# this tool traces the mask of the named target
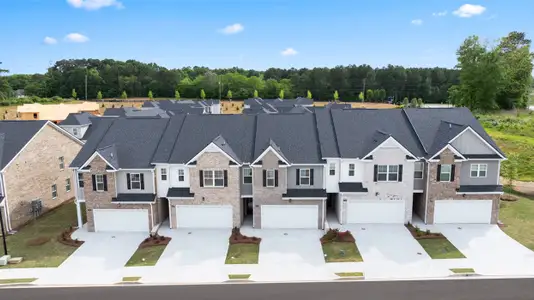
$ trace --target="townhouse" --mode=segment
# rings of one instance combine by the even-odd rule
[[[405,109],[381,110],[320,108],[311,113],[240,115],[204,115],[178,114],[165,118],[115,118],[100,120],[85,145],[71,165],[77,182],[78,203],[86,202],[89,229],[95,231],[148,231],[161,223],[172,228],[227,228],[248,225],[258,228],[324,228],[329,217],[335,217],[341,224],[360,223],[407,223],[418,217],[427,223],[496,223],[498,219],[498,203],[502,188],[499,182],[500,162],[506,158],[469,111],[463,108],[443,109]]]

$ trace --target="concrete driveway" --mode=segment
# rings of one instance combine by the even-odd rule
[[[122,278],[122,270],[126,263],[137,249],[142,240],[148,236],[148,233],[98,233],[88,232],[83,228],[73,233],[72,237],[85,241],[83,245],[78,249],[68,258],[54,271],[52,276],[43,277],[35,282],[38,284],[110,284],[119,282]]]
[[[534,275],[534,252],[523,246],[508,236],[496,225],[486,225],[462,224],[458,225],[448,224],[446,225],[433,225],[442,233],[466,256],[468,261],[477,272],[483,275]]]

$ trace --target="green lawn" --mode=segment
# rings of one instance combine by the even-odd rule
[[[77,226],[76,215],[76,207],[74,203],[68,203],[51,212],[47,213],[33,222],[20,229],[20,231],[13,235],[7,237],[8,252],[13,257],[23,257],[23,261],[19,264],[8,265],[0,268],[22,268],[45,267],[57,267],[78,248],[64,245],[58,242],[57,238],[63,230],[67,229],[70,225]],[[33,240],[39,238],[51,238],[45,244],[37,246],[27,246],[28,241]]]
[[[323,252],[325,255],[325,260],[328,264],[328,262],[362,262],[363,260],[355,243],[347,242],[332,242],[330,243],[326,243],[322,245]]]
[[[364,276],[364,273],[360,272],[342,272],[338,273],[334,273],[338,276],[341,277],[360,277]]]
[[[136,252],[132,256],[126,264],[127,267],[134,266],[153,266],[156,264],[167,245],[157,245],[155,246],[146,247],[142,248],[138,248]]]
[[[518,201],[512,202],[507,202],[501,201],[499,218],[506,226],[502,228],[504,232],[528,248],[534,251],[534,200],[522,197]]]
[[[139,281],[141,277],[123,277],[122,280],[122,282],[135,282]]]
[[[229,279],[249,279],[251,275],[252,274],[230,274],[228,275]]]
[[[419,239],[417,240],[432,259],[443,259],[462,258],[466,258],[448,239],[444,238],[440,238],[438,239]]]
[[[225,263],[228,264],[257,264],[259,255],[259,245],[253,244],[231,244],[229,246]]]
[[[462,274],[471,273],[475,273],[475,270],[471,268],[454,268],[449,270],[456,274]]]
[[[31,283],[37,279],[35,278],[18,278],[14,279],[0,279],[0,284],[18,284],[27,283]]]

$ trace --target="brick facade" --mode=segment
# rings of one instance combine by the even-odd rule
[[[177,228],[176,210],[175,205],[231,205],[233,214],[233,227],[240,227],[242,223],[242,203],[240,195],[240,174],[238,166],[229,166],[230,160],[224,154],[217,152],[205,152],[197,160],[196,167],[189,170],[190,178],[190,191],[195,194],[194,199],[174,200],[169,200],[171,207],[169,212],[172,224],[171,228]],[[227,187],[200,187],[199,170],[211,170],[227,170]]]
[[[148,209],[148,217],[147,221],[149,225],[149,229],[152,230],[152,214],[154,214],[154,222],[156,222],[158,214],[157,204],[133,204],[111,203],[112,197],[116,197],[115,173],[111,172],[106,172],[106,163],[97,155],[89,164],[91,167],[90,172],[84,172],[84,190],[87,213],[87,221],[88,231],[95,232],[93,209]],[[107,175],[107,191],[93,191],[92,175],[96,175],[97,174],[102,174]]]
[[[434,216],[435,202],[441,200],[456,200],[460,201],[465,200],[493,200],[491,222],[493,224],[498,222],[499,203],[500,195],[496,194],[464,194],[457,194],[457,189],[460,185],[461,162],[454,162],[454,155],[448,148],[440,154],[440,162],[429,162],[428,165],[430,174],[429,175],[427,211],[427,224],[434,224]],[[437,179],[437,172],[438,164],[450,164],[455,163],[455,174],[453,182],[439,182]]]
[[[287,192],[287,168],[279,168],[278,163],[278,157],[273,153],[269,151],[262,159],[262,167],[254,168],[253,173],[253,208],[254,228],[261,228],[261,205],[318,205],[317,227],[320,229],[324,229],[323,210],[323,200],[292,200],[291,202],[282,199],[282,194]],[[273,169],[278,170],[278,187],[263,187],[263,171],[268,169]]]
[[[31,201],[37,199],[42,201],[43,213],[62,204],[75,196],[75,183],[72,171],[68,168],[70,163],[81,149],[81,145],[74,140],[50,125],[46,126],[35,136],[7,168],[4,173],[4,180],[11,224],[11,228],[15,229],[33,219],[31,211]],[[57,187],[57,197],[52,200],[52,187],[55,183]],[[64,157],[64,169],[60,168],[59,157]],[[66,179],[70,179],[70,191],[66,191]]]

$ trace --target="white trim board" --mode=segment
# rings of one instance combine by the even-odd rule
[[[492,146],[484,139],[474,130],[469,126],[466,127],[466,128],[453,138],[449,141],[449,144],[453,143],[455,140],[465,132],[468,130],[469,130],[476,136],[487,146],[491,149],[498,155],[503,159],[507,159],[501,154]]]
[[[446,145],[429,159],[429,160],[433,160],[436,156],[440,155],[445,149],[448,149],[456,155],[462,158],[463,159],[458,161],[462,161],[467,159],[457,150],[450,144],[452,142],[450,142]]]
[[[387,142],[391,140],[395,143],[397,147],[401,149],[405,154],[410,156],[414,158],[415,161],[417,158],[417,156],[412,153],[399,143],[396,139],[391,136],[390,136],[371,151],[369,153],[362,157],[362,160],[364,160],[368,157],[370,156],[380,148]]]
[[[241,164],[231,157],[223,150],[217,145],[215,143],[211,142],[198,153],[185,164],[185,165],[189,165],[192,162],[196,161],[202,154],[206,153],[208,149],[212,148],[213,146],[217,149],[231,161],[235,163],[237,166],[241,166]]]
[[[264,157],[268,152],[268,151],[272,151],[278,158],[278,159],[282,161],[288,165],[292,165],[289,162],[280,155],[278,153],[272,146],[270,146],[262,152],[251,165],[254,165]]]
[[[90,157],[80,168],[81,169],[85,168],[90,162],[94,160],[94,157],[95,159],[97,155],[109,166],[114,170],[117,171],[117,169],[112,166],[103,156],[98,153],[98,150],[95,150],[95,151]]]

